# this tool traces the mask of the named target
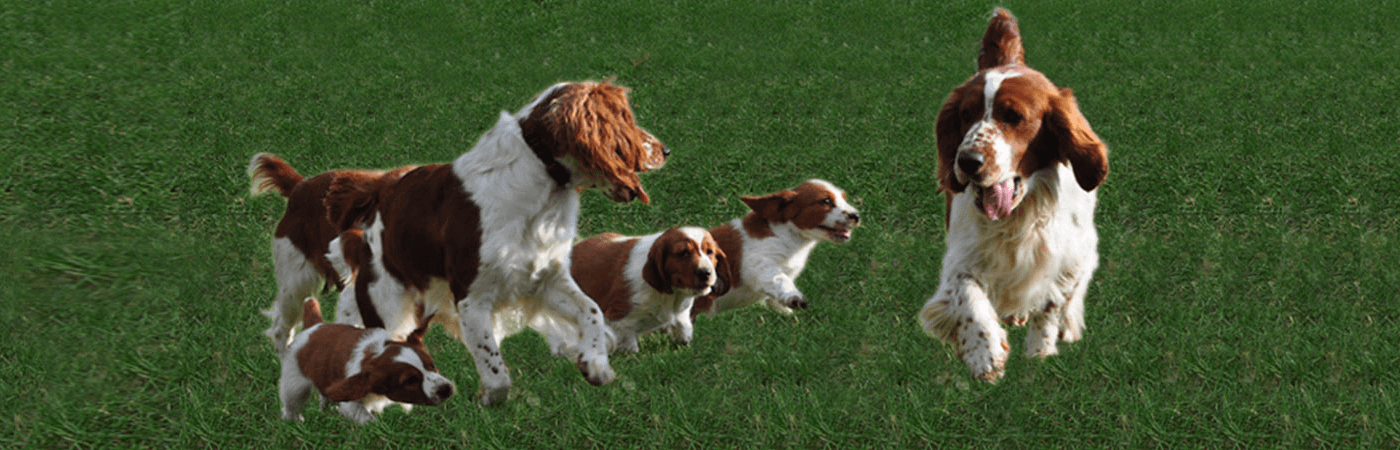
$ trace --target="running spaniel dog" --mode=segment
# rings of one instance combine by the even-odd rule
[[[1097,235],[1093,220],[1097,189],[1108,174],[1107,148],[1085,120],[1070,89],[1055,86],[1044,74],[1026,66],[1018,23],[1008,11],[997,8],[984,35],[978,61],[978,72],[951,93],[937,116],[935,128],[938,152],[938,174],[945,197],[947,241],[939,289],[918,314],[925,332],[953,345],[976,378],[993,383],[1002,377],[1010,348],[1000,319],[1016,324],[1029,324],[1025,353],[1040,358],[1057,353],[1056,341],[1074,342],[1083,336],[1085,295],[1098,262]]]
[[[847,201],[845,192],[828,181],[813,178],[795,187],[760,196],[745,196],[740,199],[752,210],[746,215],[709,230],[730,262],[729,267],[734,272],[724,277],[733,281],[727,292],[716,292],[696,299],[691,316],[708,313],[712,315],[744,307],[762,301],[775,310],[785,313],[808,307],[808,299],[796,286],[795,281],[805,267],[808,257],[817,244],[824,241],[845,242],[851,238],[853,230],[860,222],[859,212]]]

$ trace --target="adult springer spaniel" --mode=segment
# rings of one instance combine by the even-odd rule
[[[1084,329],[1084,300],[1091,276],[1098,265],[1097,236],[1093,221],[1097,188],[1108,174],[1107,149],[1081,114],[1071,90],[1054,86],[1043,74],[1026,66],[1017,22],[1007,10],[997,9],[983,37],[977,73],[952,92],[937,116],[935,129],[938,151],[938,174],[946,202],[947,243],[939,289],[918,314],[925,332],[954,345],[974,376],[990,383],[1002,378],[1009,349],[1007,335],[998,318],[1017,324],[1029,323],[1025,354],[1040,357],[1057,354],[1056,341],[1076,342]]]
[[[580,191],[598,188],[616,202],[649,201],[637,173],[661,167],[670,151],[650,134],[636,125],[624,88],[605,82],[556,83],[515,114],[502,112],[496,125],[482,136],[474,147],[451,163],[420,166],[394,178],[382,178],[373,183],[346,177],[334,180],[325,200],[326,212],[340,231],[359,227],[370,259],[354,269],[354,303],[341,299],[337,321],[358,317],[369,328],[381,323],[395,337],[415,329],[415,306],[422,304],[469,348],[481,380],[480,400],[488,405],[506,400],[511,382],[498,342],[508,333],[520,329],[518,318],[545,311],[574,323],[578,330],[580,347],[573,361],[588,381],[599,386],[615,378],[608,361],[607,343],[612,339],[600,310],[571,278],[569,254],[576,234]]]

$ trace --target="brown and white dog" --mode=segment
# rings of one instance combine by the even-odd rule
[[[414,306],[425,303],[463,341],[474,358],[482,386],[480,400],[489,405],[505,400],[512,382],[499,348],[499,340],[528,323],[532,316],[543,311],[571,322],[578,330],[579,353],[572,359],[586,379],[597,386],[615,378],[608,361],[608,343],[612,338],[601,311],[571,277],[569,253],[576,235],[581,190],[600,189],[616,202],[648,201],[637,173],[661,167],[668,151],[658,140],[636,125],[624,88],[605,82],[557,83],[515,114],[502,113],[496,125],[482,136],[475,146],[450,164],[423,165],[388,183],[334,183],[326,200],[327,210],[340,229],[363,227],[363,239],[370,249],[370,260],[355,277],[355,301],[341,303],[371,305],[374,311],[360,310],[366,324],[374,313],[395,336],[414,327]]]
[[[692,309],[692,316],[704,313],[715,314],[747,306],[762,300],[779,312],[788,313],[808,306],[808,301],[795,285],[795,280],[801,273],[813,248],[821,241],[845,242],[852,237],[852,229],[860,223],[859,211],[848,203],[845,192],[827,181],[811,179],[794,188],[756,197],[740,198],[752,210],[746,215],[709,230],[731,262],[733,283],[724,295],[712,294],[697,299]]]
[[[264,312],[275,323],[265,332],[272,340],[277,352],[280,356],[292,339],[294,327],[301,323],[302,299],[315,293],[322,286],[343,289],[347,274],[339,274],[327,258],[328,245],[340,232],[330,221],[323,202],[332,182],[373,184],[393,180],[416,166],[407,166],[387,171],[365,170],[333,170],[305,179],[286,162],[272,154],[260,153],[253,157],[248,169],[252,196],[275,190],[288,200],[286,209],[274,233],[272,248],[278,289],[272,308]],[[358,318],[348,318],[345,313],[337,313],[336,318],[339,323],[359,324]]]
[[[993,383],[1002,377],[1009,349],[1007,335],[997,318],[1019,324],[1029,320],[1025,354],[1043,357],[1057,353],[1056,342],[1080,340],[1084,324],[1084,299],[1091,277],[1098,264],[1097,235],[1093,220],[1097,188],[1108,174],[1107,149],[1085,120],[1070,89],[1055,86],[1045,75],[1026,66],[1018,25],[1009,12],[997,9],[982,40],[977,73],[952,92],[937,116],[938,174],[946,200],[947,242],[939,289],[918,314],[926,333],[953,344],[975,377]]]
[[[338,412],[359,424],[375,420],[374,415],[390,404],[398,402],[407,412],[412,404],[437,405],[455,393],[455,384],[437,372],[431,358],[422,345],[422,337],[428,323],[427,319],[403,341],[390,340],[388,332],[380,328],[369,329],[323,322],[318,302],[313,298],[306,298],[303,316],[306,327],[290,344],[281,361],[282,369],[279,387],[284,419],[300,421],[302,409],[313,387],[326,400],[338,403]]]
[[[692,341],[693,329],[690,313],[695,298],[704,295],[722,295],[728,288],[729,262],[710,233],[700,227],[680,227],[644,236],[632,237],[609,233],[591,237],[575,244],[572,254],[572,275],[581,287],[602,309],[604,316],[618,339],[613,350],[639,352],[638,336],[667,328],[675,342],[683,344]],[[552,338],[552,347],[568,346],[574,343],[560,342]]]

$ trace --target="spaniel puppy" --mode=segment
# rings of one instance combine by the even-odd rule
[[[696,227],[680,227],[645,236],[631,237],[608,233],[591,237],[575,244],[572,254],[572,275],[581,287],[599,306],[618,340],[614,349],[636,353],[639,349],[638,336],[662,329],[668,329],[676,342],[684,344],[692,341],[693,333],[690,311],[695,298],[704,295],[720,295],[727,291],[729,269],[727,258],[714,239],[705,229]],[[574,344],[557,342],[553,346],[557,348]]]
[[[1098,261],[1096,230],[1093,221],[1097,189],[1108,173],[1107,150],[1081,113],[1070,89],[1055,86],[1045,75],[1026,66],[1018,25],[1009,12],[997,9],[984,35],[976,74],[951,93],[937,116],[938,175],[946,200],[947,250],[943,260],[940,286],[918,314],[925,332],[953,345],[975,377],[993,383],[1002,377],[1009,350],[1006,333],[997,319],[1029,324],[1025,354],[1043,357],[1057,353],[1056,342],[1080,340],[1084,326],[1084,298]]]
[[[408,412],[412,404],[437,405],[455,393],[455,385],[437,372],[432,359],[422,345],[422,337],[428,323],[427,319],[403,341],[392,341],[384,329],[365,329],[346,325],[323,323],[319,306],[315,298],[306,298],[302,315],[306,328],[292,342],[283,356],[280,389],[284,419],[300,421],[304,404],[313,387],[326,400],[338,403],[339,413],[361,425],[374,420],[376,414],[389,404],[397,402]]]
[[[343,289],[345,276],[337,272],[327,257],[330,241],[338,235],[337,227],[330,222],[323,202],[333,179],[345,184],[369,184],[393,180],[416,166],[407,166],[387,171],[359,170],[338,170],[325,172],[308,179],[303,177],[285,161],[271,154],[259,153],[253,157],[247,170],[252,182],[251,193],[255,196],[274,189],[287,199],[286,210],[275,231],[272,246],[275,271],[278,287],[272,308],[263,313],[273,318],[273,325],[264,333],[272,339],[276,352],[281,355],[293,337],[293,330],[302,320],[301,299],[312,295],[321,285]],[[339,312],[336,317],[343,323],[358,324],[358,319],[347,322]]]
[[[555,84],[514,114],[503,113],[472,149],[451,163],[420,166],[391,181],[373,184],[334,181],[324,203],[338,229],[360,228],[371,255],[354,279],[356,302],[340,302],[360,306],[357,315],[368,325],[381,321],[393,336],[414,328],[413,309],[423,303],[464,342],[473,357],[482,385],[480,401],[490,405],[506,400],[511,382],[498,342],[542,312],[566,320],[577,329],[578,353],[572,358],[582,375],[595,386],[609,383],[615,375],[608,361],[608,343],[613,339],[601,311],[571,277],[569,254],[576,236],[580,191],[596,188],[616,202],[649,201],[637,173],[660,167],[669,151],[650,134],[637,126],[624,89],[604,81]]]
[[[785,313],[808,307],[808,299],[795,287],[795,280],[801,273],[813,248],[822,241],[845,242],[851,238],[853,228],[860,224],[859,212],[847,202],[845,192],[827,181],[811,179],[794,188],[756,197],[741,197],[742,201],[751,208],[751,213],[709,230],[730,262],[733,273],[725,275],[734,282],[727,293],[714,293],[697,299],[692,309],[692,316],[704,313],[715,314],[744,307],[762,300],[775,310]]]

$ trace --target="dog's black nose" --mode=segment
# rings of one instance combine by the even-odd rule
[[[699,268],[695,271],[698,278],[704,279],[708,279],[712,274],[712,270],[707,268]]]
[[[860,221],[860,217],[858,213],[848,213],[848,221],[852,224],[858,224]]]
[[[451,385],[442,385],[437,389],[436,396],[439,399],[445,399],[451,396],[455,393],[455,388]]]
[[[963,171],[964,175],[974,179],[978,178],[978,171],[985,161],[984,156],[979,153],[960,153],[957,157],[956,162],[957,166]]]
[[[671,149],[663,144],[661,150],[663,157],[669,157],[671,153]]]

